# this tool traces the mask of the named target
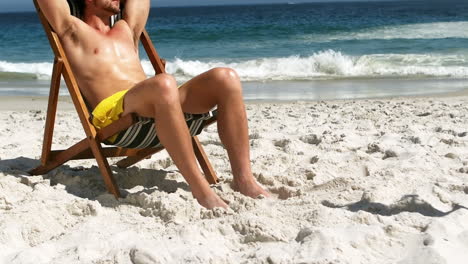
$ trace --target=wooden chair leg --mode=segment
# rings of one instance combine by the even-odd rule
[[[56,114],[58,99],[61,77],[62,70],[63,66],[63,60],[55,58],[53,68],[48,104],[45,128],[44,131],[43,146],[41,158],[41,163],[44,167],[47,164],[51,150],[53,135]]]
[[[196,157],[204,173],[207,180],[210,184],[215,184],[219,181],[215,172],[206,154],[203,149],[202,145],[201,144],[196,136],[195,136],[193,137],[192,138],[192,143]]]
[[[198,161],[204,173],[207,180],[210,184],[215,184],[219,182],[215,172],[205,152],[204,151],[202,146],[197,137],[192,137],[192,142],[195,154]],[[146,149],[141,151],[138,155],[134,156],[130,156],[117,162],[117,166],[120,168],[125,168],[134,164],[153,154],[158,152],[164,148],[158,148],[156,149]]]
[[[117,162],[116,165],[120,168],[126,168],[133,165],[146,158],[164,149],[163,147],[157,147],[159,148],[143,149],[136,155],[134,156],[129,156]]]
[[[113,174],[108,163],[106,158],[102,153],[102,148],[100,144],[94,139],[89,139],[89,143],[92,151],[97,162],[106,186],[109,192],[113,194],[116,198],[120,198],[121,196],[119,189],[113,176]]]
[[[29,174],[34,175],[41,175],[45,174],[63,164],[68,161],[73,159],[76,156],[90,148],[87,139],[82,140],[66,150],[61,151],[59,153],[48,159],[46,163],[41,165],[33,170],[29,171]]]

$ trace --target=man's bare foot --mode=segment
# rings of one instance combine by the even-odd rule
[[[212,209],[216,207],[220,207],[226,209],[228,208],[228,206],[216,193],[212,192],[213,193],[207,196],[201,195],[201,197],[195,197],[197,200],[199,204],[208,209]]]
[[[245,180],[241,180],[235,179],[233,182],[233,186],[234,190],[238,191],[244,195],[248,196],[255,199],[262,195],[266,197],[270,197],[270,193],[265,190],[252,178],[253,179]]]

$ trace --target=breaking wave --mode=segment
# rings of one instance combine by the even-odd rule
[[[307,56],[294,56],[279,58],[263,58],[239,61],[219,60],[208,61],[175,59],[167,63],[167,72],[173,74],[182,82],[212,68],[217,67],[230,67],[236,70],[244,81],[293,80],[339,79],[352,77],[365,78],[394,77],[435,77],[458,78],[468,78],[468,56],[461,54],[378,54],[358,56],[350,56],[337,51],[327,50]],[[0,61],[0,80],[11,79],[50,79],[52,68],[52,63],[16,63]],[[150,62],[144,59],[142,62],[146,73],[149,77],[154,74]]]
[[[326,42],[340,40],[373,40],[382,39],[386,40],[399,39],[436,39],[459,38],[468,38],[468,21],[463,21],[461,22],[446,22],[424,23],[397,25],[389,25],[359,30],[354,30],[350,32],[341,32],[334,34],[329,33],[325,34],[319,34],[305,35],[299,38],[307,40],[314,42]]]
[[[187,79],[215,67],[230,67],[236,70],[243,81],[293,80],[339,79],[353,77],[369,78],[390,77],[436,77],[459,78],[468,78],[468,57],[461,55],[430,55],[408,54],[381,54],[357,56],[350,56],[331,50],[315,53],[308,57],[295,56],[280,58],[264,58],[234,62],[186,60],[176,59],[167,65],[167,71],[181,78]],[[150,68],[149,62],[145,67]]]

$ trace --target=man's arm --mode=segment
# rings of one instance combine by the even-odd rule
[[[70,13],[70,9],[68,4],[66,0],[38,0],[38,3],[42,11],[55,32],[61,37],[69,33],[71,33],[74,27],[74,17]]]
[[[123,19],[126,21],[133,33],[134,40],[136,46],[141,34],[146,24],[147,19],[149,14],[150,4],[150,0],[125,0],[121,2],[125,5],[123,16]]]

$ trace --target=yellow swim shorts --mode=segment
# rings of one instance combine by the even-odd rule
[[[92,112],[93,117],[92,120],[93,125],[98,129],[101,129],[109,125],[120,118],[120,115],[123,111],[123,105],[124,97],[128,90],[124,90],[116,93],[106,98],[100,102]],[[108,141],[112,143],[116,140],[117,134],[116,134],[109,138],[108,137]]]

